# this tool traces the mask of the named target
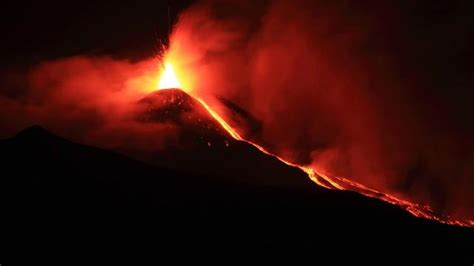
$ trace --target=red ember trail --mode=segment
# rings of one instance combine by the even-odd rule
[[[413,203],[369,188],[346,178],[340,177],[330,177],[309,167],[295,164],[267,151],[265,148],[251,141],[245,139],[233,128],[225,121],[223,117],[214,110],[203,100],[197,96],[188,92],[189,95],[197,100],[222,127],[230,136],[237,140],[246,142],[253,146],[262,152],[279,160],[287,165],[301,169],[308,175],[311,180],[320,186],[329,189],[347,190],[354,191],[366,196],[380,199],[392,204],[402,207],[410,213],[417,217],[435,220],[439,222],[451,225],[466,226],[474,226],[474,220],[460,220],[454,219],[448,215],[441,215],[435,212],[431,207]],[[167,62],[164,66],[158,82],[158,90],[177,88],[182,89],[181,85],[174,71],[172,63]]]

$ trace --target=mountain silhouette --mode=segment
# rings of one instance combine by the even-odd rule
[[[59,239],[61,243],[70,243],[71,239],[80,239],[93,246],[101,244],[90,242],[89,237],[105,234],[107,246],[122,243],[120,239],[132,239],[137,242],[137,235],[153,235],[161,244],[173,248],[185,248],[180,239],[187,239],[187,248],[195,250],[223,248],[227,250],[234,248],[257,250],[264,248],[276,251],[305,250],[320,246],[330,249],[353,249],[363,240],[367,249],[382,249],[387,252],[397,247],[410,254],[421,255],[420,248],[456,255],[458,259],[471,257],[472,229],[445,225],[412,216],[400,208],[375,199],[365,197],[351,192],[316,189],[312,183],[305,188],[270,186],[264,183],[237,183],[231,180],[190,174],[151,165],[114,152],[72,142],[51,133],[38,125],[26,129],[11,138],[0,142],[2,213],[4,218],[3,235],[13,243],[27,239],[31,245],[27,250],[42,250],[44,239]]]

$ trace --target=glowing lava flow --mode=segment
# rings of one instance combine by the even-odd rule
[[[395,197],[364,186],[348,179],[340,177],[330,177],[327,175],[316,171],[310,167],[298,165],[290,162],[268,151],[261,146],[251,141],[245,139],[233,128],[215,111],[199,97],[189,94],[192,97],[202,104],[202,105],[208,112],[221,126],[230,136],[239,141],[244,141],[253,146],[265,154],[273,157],[287,165],[298,168],[307,173],[310,179],[317,184],[328,189],[348,190],[355,191],[365,196],[381,199],[389,203],[402,207],[415,216],[423,218],[435,220],[442,223],[453,225],[474,227],[474,220],[463,221],[454,219],[448,215],[441,215],[432,210],[429,206],[424,206],[400,199]],[[164,89],[181,88],[181,84],[176,77],[172,65],[168,63],[165,67],[160,79],[158,87],[159,90]]]
[[[319,179],[319,175],[314,172],[312,168],[300,166],[289,162],[269,152],[261,146],[257,144],[250,141],[246,140],[239,135],[225,120],[208,105],[201,99],[193,96],[197,100],[201,103],[213,118],[236,140],[244,141],[250,144],[265,154],[269,155],[290,166],[296,167],[302,170],[307,173],[311,180],[312,180],[319,185],[326,188],[331,189],[335,188],[340,189],[344,189],[336,183],[328,179],[323,181]]]

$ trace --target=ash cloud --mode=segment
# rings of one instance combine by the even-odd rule
[[[285,159],[312,167],[330,175],[342,176],[387,193],[432,207],[460,218],[474,219],[474,159],[471,130],[456,123],[457,115],[450,104],[443,101],[442,94],[426,94],[441,84],[432,84],[429,70],[413,56],[422,53],[423,46],[415,47],[414,38],[405,32],[408,22],[399,3],[374,1],[298,1],[264,1],[257,4],[252,1],[202,1],[182,13],[173,34],[169,56],[175,60],[184,71],[194,75],[188,86],[203,97],[217,95],[232,100],[262,121],[261,133],[254,139]]]

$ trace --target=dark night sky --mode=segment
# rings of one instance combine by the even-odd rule
[[[80,54],[104,54],[128,57],[142,57],[155,53],[159,48],[159,40],[165,39],[167,31],[167,5],[169,1],[53,1],[12,1],[2,4],[0,23],[2,38],[0,45],[0,52],[2,69],[38,62],[46,58],[54,58]],[[474,53],[471,48],[473,43],[473,18],[474,2],[465,0],[447,1],[421,0],[423,1],[393,1],[392,5],[397,9],[400,16],[397,27],[403,32],[405,39],[396,41],[402,60],[431,75],[433,84],[437,84],[432,92],[439,93],[454,103],[460,100],[460,115],[472,116],[471,108],[465,108],[472,95],[470,88],[474,82],[472,77]],[[194,2],[190,0],[173,1],[173,16]]]
[[[403,1],[413,3],[402,5],[401,11],[404,17],[403,22],[400,23],[406,35],[405,46],[407,53],[408,62],[425,75],[432,85],[419,93],[420,98],[432,94],[448,102],[452,111],[456,113],[455,117],[459,120],[461,128],[473,130],[473,117],[474,113],[471,107],[473,95],[472,88],[474,84],[474,67],[473,63],[474,57],[473,45],[474,35],[474,17],[472,16],[474,5],[473,1]]]
[[[189,0],[161,1],[66,1],[12,1],[3,4],[1,20],[2,41],[1,45],[3,64],[15,58],[50,57],[92,52],[105,53],[114,53],[127,48],[137,50],[144,49],[143,54],[153,50],[157,40],[165,36],[167,31],[167,3],[172,1],[174,17],[181,10],[196,1]],[[469,48],[472,43],[473,10],[474,3],[465,0],[447,1],[391,1],[401,15],[399,25],[406,34],[406,45],[411,48],[416,61],[435,60],[439,62],[458,62],[466,65],[473,55]]]
[[[167,36],[167,10],[168,2],[172,2],[172,16],[176,17],[177,12],[189,5],[189,1],[100,1],[18,1],[13,3],[3,4],[0,21],[2,36],[1,48],[2,66],[22,65],[39,61],[45,58],[53,58],[81,54],[104,54],[130,57],[145,56],[155,53],[159,47],[158,42]]]

